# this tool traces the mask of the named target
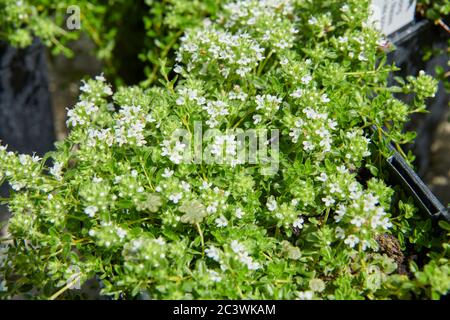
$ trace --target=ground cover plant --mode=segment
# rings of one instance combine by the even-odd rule
[[[368,23],[369,1],[242,0],[221,2],[214,18],[185,27],[172,63],[161,58],[157,87],[120,87],[114,91],[102,75],[83,83],[79,102],[68,113],[69,136],[41,160],[38,156],[14,154],[4,146],[0,148],[0,180],[9,182],[13,191],[5,201],[12,213],[6,239],[2,239],[1,296],[7,298],[20,294],[35,298],[71,298],[88,279],[96,279],[102,286],[101,294],[116,298],[185,299],[346,299],[439,298],[450,289],[448,223],[433,225],[398,188],[389,187],[383,161],[390,153],[386,143],[391,142],[401,153],[401,145],[412,141],[414,133],[401,131],[410,113],[425,111],[426,99],[434,96],[437,81],[424,73],[398,80],[398,85],[389,87],[386,80],[395,67],[385,64],[388,42]],[[394,97],[397,92],[415,94],[411,106]],[[246,158],[253,146],[255,159]],[[243,131],[248,139],[239,139]]]

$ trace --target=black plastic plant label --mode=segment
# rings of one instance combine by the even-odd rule
[[[373,14],[371,19],[375,24],[385,35],[389,35],[397,31],[413,21],[415,12],[416,4],[416,0],[372,0],[371,6]]]

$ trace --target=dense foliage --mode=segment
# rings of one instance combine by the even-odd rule
[[[5,146],[0,148],[0,180],[8,181],[14,191],[5,201],[13,215],[7,225],[10,238],[3,240],[2,286],[4,298],[32,292],[32,297],[47,298],[70,297],[71,289],[94,277],[103,285],[102,294],[126,298],[335,299],[438,298],[450,289],[449,248],[448,235],[431,231],[438,228],[419,213],[408,198],[388,185],[383,159],[390,154],[386,143],[391,142],[397,147],[414,139],[414,134],[401,132],[410,113],[424,111],[426,99],[435,94],[436,81],[424,73],[398,81],[398,86],[388,87],[387,78],[394,67],[385,64],[386,42],[368,23],[368,1],[241,0],[222,2],[213,19],[200,20],[195,24],[172,23],[184,30],[172,64],[164,59],[158,61],[160,87],[121,87],[114,92],[103,76],[87,81],[81,88],[80,100],[68,114],[69,136],[44,158],[10,152]],[[279,130],[279,138],[263,141],[262,145],[274,146],[254,164],[237,157],[252,141],[238,142],[233,130]],[[209,136],[205,135],[203,155],[216,161],[193,161],[188,136],[195,133],[199,123],[203,132],[214,132]],[[396,92],[415,94],[412,106],[393,97]],[[439,225],[450,232],[450,226],[442,221]]]
[[[80,0],[75,3],[65,0],[60,1],[44,0],[0,0],[0,38],[17,47],[22,48],[30,45],[36,36],[56,54],[62,53],[70,57],[74,56],[69,42],[78,39],[85,34],[95,45],[95,55],[103,62],[106,74],[113,78],[117,84],[129,83],[144,80],[144,85],[148,86],[154,83],[157,79],[160,67],[159,58],[172,58],[179,38],[188,27],[198,25],[206,16],[214,16],[220,1],[214,0],[197,0],[193,1],[177,0],[158,1],[154,0],[140,0],[136,1],[118,0],[96,0],[92,1]],[[79,16],[79,28],[67,27]],[[77,6],[77,12],[73,11],[73,6]]]

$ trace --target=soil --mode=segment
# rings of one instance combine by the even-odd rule
[[[397,270],[399,274],[407,274],[407,267],[405,263],[405,258],[404,254],[401,249],[398,239],[391,235],[386,234],[382,234],[375,237],[380,247],[380,253],[385,253],[389,257],[393,259],[397,264]]]

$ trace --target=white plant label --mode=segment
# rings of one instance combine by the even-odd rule
[[[375,23],[376,27],[382,31],[386,35],[390,35],[414,20],[414,17],[416,5],[416,0],[372,0],[371,7],[373,13],[372,14],[371,21]]]

